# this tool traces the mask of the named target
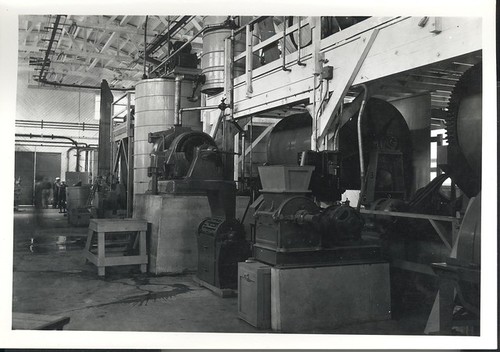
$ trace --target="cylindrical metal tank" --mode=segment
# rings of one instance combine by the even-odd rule
[[[393,105],[380,99],[371,98],[367,101],[364,113],[362,130],[364,142],[364,160],[367,168],[370,157],[370,151],[376,143],[387,149],[396,149],[401,151],[403,155],[403,161],[405,185],[409,190],[412,178],[410,131],[403,117]],[[298,161],[297,153],[311,149],[312,117],[307,113],[286,117],[275,126],[270,134],[267,153],[268,164],[297,165]],[[358,137],[357,132],[357,119],[358,111],[353,116],[339,131],[339,150],[342,156],[342,184],[348,189],[360,189]]]
[[[156,78],[139,81],[136,86],[135,109],[134,142],[134,194],[147,192],[150,178],[147,175],[147,169],[150,165],[150,155],[154,144],[148,143],[148,133],[165,130],[174,126],[175,86],[174,79]],[[182,126],[191,128],[197,131],[201,131],[202,127],[199,111],[187,111],[182,114]],[[192,102],[186,99],[192,95],[192,82],[183,80],[181,88],[181,108],[194,107],[201,105],[199,98],[196,102]]]
[[[224,91],[224,73],[225,57],[224,53],[225,45],[225,39],[231,35],[231,28],[223,28],[221,29],[210,29],[206,30],[203,36],[203,52],[201,56],[201,64],[202,72],[205,76],[205,82],[202,87],[201,91],[208,95],[214,95]],[[235,57],[245,51],[245,31],[241,31],[235,38],[233,52]],[[205,25],[222,24],[227,18],[227,16],[205,16],[204,21]],[[245,73],[245,61],[242,60],[234,64],[234,76],[236,77]],[[260,66],[258,55],[254,53],[253,64],[253,68]],[[254,44],[258,43],[259,39],[254,34],[253,39]]]
[[[312,119],[309,113],[291,115],[283,119],[274,127],[270,134],[267,151],[268,164],[273,165],[298,165],[298,153],[303,151],[310,150],[311,146]]]
[[[90,193],[91,185],[85,185],[81,186],[70,186],[66,188],[66,193],[67,209],[69,210],[73,209],[86,208]]]

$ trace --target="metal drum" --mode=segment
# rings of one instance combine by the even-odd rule
[[[147,175],[147,170],[150,163],[150,155],[154,144],[148,143],[148,133],[165,130],[174,126],[175,82],[173,79],[156,78],[156,79],[141,80],[136,86],[134,138],[134,194],[143,193],[148,190],[149,179]],[[199,111],[187,111],[182,114],[182,125],[196,130],[201,131],[202,127]],[[195,102],[191,102],[186,98],[192,96],[192,82],[183,80],[181,88],[181,108],[200,106],[200,99]]]
[[[202,72],[205,76],[205,82],[200,91],[208,95],[216,95],[224,90],[224,73],[225,57],[224,53],[225,45],[225,39],[231,35],[231,28],[223,28],[221,29],[206,30],[203,36],[203,52],[201,56],[201,64]],[[245,51],[245,32],[243,31],[235,37],[233,53],[235,57]],[[204,18],[204,23],[207,25],[222,24],[227,18],[227,16],[208,16]],[[234,63],[234,78],[244,74],[245,70],[245,61],[241,60]],[[258,54],[254,54],[253,63],[253,69],[260,65]],[[255,35],[252,38],[254,45],[260,41]]]
[[[270,165],[298,165],[298,153],[311,149],[312,118],[309,113],[304,113],[290,116],[283,119],[274,127],[270,134],[267,151],[267,163]]]
[[[409,128],[400,112],[391,104],[380,99],[370,98],[367,102],[364,112],[362,132],[364,140],[364,159],[367,167],[370,157],[370,151],[376,143],[387,149],[401,150],[403,156],[404,180],[406,188],[410,189],[412,177],[411,154],[411,142]],[[307,113],[286,117],[275,126],[270,134],[267,153],[269,165],[298,165],[298,152],[311,149],[312,117]],[[357,111],[350,120],[339,130],[339,150],[342,156],[342,184],[347,189],[360,189],[359,158],[357,126]]]
[[[70,186],[66,188],[66,193],[67,209],[70,210],[74,209],[87,208],[87,202],[89,198],[91,185],[84,185],[82,186]]]

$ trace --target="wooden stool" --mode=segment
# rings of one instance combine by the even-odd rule
[[[141,272],[145,273],[147,269],[148,258],[146,250],[146,241],[147,221],[136,219],[91,219],[89,225],[88,235],[84,253],[85,258],[97,266],[99,276],[105,276],[105,266],[132,265],[139,264]],[[106,257],[105,250],[105,238],[107,233],[113,233],[113,235],[128,235],[129,232],[137,232],[139,237],[139,255],[121,256],[110,256]],[[91,252],[91,244],[94,233],[97,233],[97,255]]]

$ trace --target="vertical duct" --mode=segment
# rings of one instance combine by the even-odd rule
[[[98,157],[98,176],[102,176],[107,177],[111,172],[111,145],[110,134],[112,111],[113,95],[106,80],[103,80],[101,84],[100,114],[99,129],[99,144],[98,148],[99,152]]]

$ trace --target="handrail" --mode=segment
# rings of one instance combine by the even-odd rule
[[[246,26],[252,26],[257,23],[269,17],[270,16],[260,16],[252,20],[244,26],[242,26],[234,31],[234,35],[238,34],[244,30],[245,30]]]
[[[252,53],[253,53],[269,45],[282,39],[283,35],[282,31],[280,31],[269,38],[253,46],[253,48]],[[287,30],[287,35],[292,33],[298,30],[299,24],[299,23],[296,23],[291,26],[287,27],[286,32]],[[243,52],[235,57],[233,60],[238,61],[242,59],[246,56],[246,52]],[[305,26],[310,23],[306,20],[301,20],[303,21],[300,21],[300,26],[301,28]]]

